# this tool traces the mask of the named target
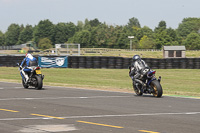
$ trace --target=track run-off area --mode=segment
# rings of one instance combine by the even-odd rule
[[[199,133],[200,129],[200,98],[188,98],[164,96],[161,98],[156,98],[151,95],[137,96],[133,93],[127,93],[84,89],[49,86],[44,86],[42,90],[35,90],[34,88],[24,89],[21,84],[16,83],[0,82],[0,133],[10,133],[14,132],[23,133],[51,133],[55,132],[86,133],[165,133]]]

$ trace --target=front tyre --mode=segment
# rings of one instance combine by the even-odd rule
[[[161,97],[163,93],[162,88],[162,87],[159,81],[155,80],[153,80],[150,85],[153,89],[153,96],[157,97]]]
[[[29,86],[26,84],[25,83],[23,79],[22,80],[22,84],[25,89],[27,89]]]
[[[143,87],[141,85],[137,85],[137,87],[133,82],[133,88],[136,94],[136,95],[141,96],[143,95],[143,91],[142,93],[141,89],[138,88]]]
[[[35,75],[36,80],[35,89],[40,90],[42,89],[43,85],[43,81],[41,76],[37,75]]]

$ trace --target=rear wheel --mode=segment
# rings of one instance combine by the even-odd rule
[[[41,90],[43,86],[43,81],[41,76],[37,75],[35,75],[36,79],[35,89]]]
[[[153,96],[157,97],[161,97],[163,93],[162,88],[162,86],[161,86],[159,81],[155,80],[153,80],[150,85],[151,85],[151,86],[153,89]]]
[[[23,79],[22,80],[22,84],[25,89],[27,89],[29,86],[26,84],[25,83]]]

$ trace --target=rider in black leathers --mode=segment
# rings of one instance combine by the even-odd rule
[[[132,63],[130,67],[129,65],[129,75],[133,81],[134,86],[137,82],[138,83],[142,84],[143,87],[145,87],[145,83],[142,82],[144,81],[139,80],[142,78],[143,74],[144,73],[142,73],[145,68],[148,68],[147,64],[141,59],[139,55],[134,55],[132,59],[133,59],[133,63]]]

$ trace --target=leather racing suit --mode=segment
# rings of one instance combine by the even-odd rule
[[[25,82],[26,83],[27,83],[29,79],[28,75],[28,71],[29,72],[32,70],[28,67],[34,66],[38,66],[38,64],[37,59],[30,54],[26,54],[26,56],[21,63],[20,68],[21,72],[20,73],[22,77],[22,78]]]
[[[145,63],[146,62],[141,59],[140,59],[138,60],[137,60],[131,64],[131,66],[129,68],[129,75],[133,81],[133,84],[137,83],[135,82],[142,84],[144,87],[145,84],[139,79],[142,78],[143,74],[142,76],[142,71],[149,66]]]

